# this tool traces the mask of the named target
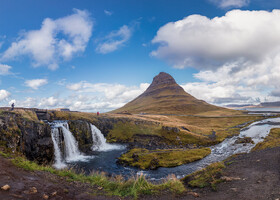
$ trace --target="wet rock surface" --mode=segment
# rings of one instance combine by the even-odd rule
[[[249,143],[254,144],[254,142],[251,137],[245,137],[243,138],[238,138],[235,142],[235,144],[244,144]]]
[[[80,151],[86,153],[91,152],[91,148],[93,144],[93,142],[91,130],[90,125],[87,121],[79,120],[69,120],[68,122],[69,128],[76,140],[77,140],[79,148]]]

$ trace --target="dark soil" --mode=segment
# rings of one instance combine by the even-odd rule
[[[17,167],[12,164],[9,160],[4,158],[0,155],[0,187],[1,187],[7,184],[11,187],[9,191],[5,191],[0,189],[0,200],[15,200],[19,199],[28,200],[39,200],[44,199],[43,196],[47,195],[49,199],[55,200],[66,199],[64,200],[81,199],[81,200],[90,199],[104,200],[111,199],[119,199],[118,197],[114,198],[102,195],[103,190],[98,190],[98,188],[85,184],[77,182],[67,182],[65,178],[59,177],[50,173],[46,172],[31,172]],[[32,187],[35,187],[37,191],[36,193],[32,194]]]

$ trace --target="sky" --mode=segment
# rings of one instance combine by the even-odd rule
[[[280,1],[276,0],[158,0],[47,0],[0,0],[0,106],[9,106],[14,102],[16,107],[57,108],[68,108],[79,111],[104,112],[119,108],[145,91],[156,75],[162,71],[171,74],[180,85],[189,93],[197,98],[201,99],[213,104],[222,106],[230,104],[256,104],[269,101],[280,101]]]

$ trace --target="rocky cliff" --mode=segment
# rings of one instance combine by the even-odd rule
[[[33,160],[39,162],[37,163],[43,164],[50,163],[53,159],[53,143],[51,137],[51,131],[50,127],[46,124],[39,121],[31,120],[26,118],[22,115],[16,113],[3,111],[0,116],[0,144],[4,146],[13,152],[17,151],[25,155],[29,160]]]

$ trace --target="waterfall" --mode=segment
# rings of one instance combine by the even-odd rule
[[[52,132],[51,130],[52,140],[54,145],[55,155],[55,162],[54,167],[58,168],[62,168],[66,167],[64,160],[65,159],[66,162],[85,161],[89,158],[91,157],[89,156],[85,156],[80,152],[78,148],[78,144],[72,133],[70,132],[69,127],[67,122],[55,122],[53,123],[52,124]],[[64,159],[62,155],[60,144],[62,143],[62,142],[60,138],[59,129],[61,129],[63,135],[64,141]]]
[[[51,135],[54,146],[55,162],[54,167],[60,169],[67,167],[65,166],[67,165],[63,162],[62,157],[62,156],[59,145],[59,132],[58,128],[53,128],[51,131]]]
[[[92,150],[95,151],[109,151],[117,149],[121,149],[126,148],[122,145],[110,144],[106,142],[106,138],[104,136],[98,128],[92,124],[90,124],[91,128],[93,143]]]

